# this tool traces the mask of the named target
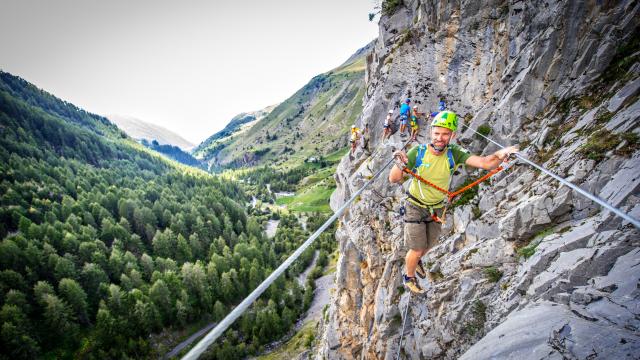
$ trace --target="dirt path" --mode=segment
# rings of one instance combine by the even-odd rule
[[[324,306],[328,304],[330,299],[330,291],[334,284],[335,272],[316,279],[315,283],[316,287],[314,293],[314,298],[307,313],[301,318],[296,325],[296,331],[309,321],[315,321],[320,320]]]
[[[272,238],[275,236],[280,220],[275,220],[271,219],[273,220],[268,220],[265,228],[265,232],[268,238]]]
[[[310,264],[303,272],[298,275],[297,279],[299,284],[303,287],[305,286],[306,280],[310,271],[314,268],[319,255],[319,251],[317,249],[314,253],[314,256]]]

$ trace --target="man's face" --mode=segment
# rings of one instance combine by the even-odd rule
[[[443,148],[448,145],[453,136],[452,130],[446,128],[433,126],[431,129],[431,141],[434,146],[438,148]]]

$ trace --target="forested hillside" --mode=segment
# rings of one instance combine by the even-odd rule
[[[188,169],[152,153],[133,141],[104,118],[86,112],[47,93],[8,73],[0,72],[0,272],[0,358],[157,358],[163,349],[149,345],[149,334],[181,327],[200,319],[218,320],[245,296],[307,236],[293,216],[286,219],[273,240],[265,238],[258,218],[247,216],[243,205],[247,200],[242,190],[234,184],[193,169]],[[261,346],[279,337],[289,329],[305,305],[305,290],[291,279],[303,266],[299,265],[273,285],[218,346],[213,347],[209,354],[216,358],[237,358],[258,352]],[[311,250],[303,261],[310,261]],[[330,240],[326,236],[317,246]]]
[[[146,147],[158,152],[170,158],[183,164],[191,166],[201,168],[205,166],[202,163],[188,153],[184,151],[177,146],[166,144],[161,144],[155,139],[150,142],[145,139],[143,139],[139,142]]]

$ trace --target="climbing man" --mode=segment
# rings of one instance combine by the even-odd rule
[[[435,116],[431,124],[429,144],[423,144],[413,147],[407,154],[402,150],[395,152],[396,162],[389,175],[389,181],[393,183],[402,183],[404,179],[403,167],[412,169],[413,173],[442,188],[448,190],[452,175],[456,167],[462,164],[487,170],[494,169],[512,153],[517,152],[517,147],[509,147],[500,150],[491,155],[483,156],[472,155],[457,145],[450,143],[454,136],[457,129],[457,115],[450,111],[442,111]],[[425,291],[419,284],[415,275],[426,278],[426,271],[421,261],[421,257],[437,244],[442,225],[435,221],[442,216],[442,208],[444,204],[443,193],[413,177],[405,203],[404,225],[405,243],[409,249],[405,258],[405,274],[403,274],[403,284],[414,293],[421,294]]]
[[[411,109],[410,105],[411,99],[407,98],[400,108],[400,131],[401,135],[403,135],[406,128],[407,121],[410,115]]]
[[[419,129],[418,120],[418,116],[420,116],[424,114],[418,112],[417,107],[417,105],[413,107],[411,114],[410,126],[411,128],[411,142],[415,141],[417,137]]]
[[[359,139],[360,131],[361,130],[354,125],[352,125],[351,130],[351,135],[350,139],[351,147],[351,154],[353,154],[356,148],[357,143]]]
[[[393,112],[392,108],[391,110],[389,110],[384,122],[384,127],[382,139],[383,141],[390,136],[391,132],[391,125],[393,122],[392,116]]]

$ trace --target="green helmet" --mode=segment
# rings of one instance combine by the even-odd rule
[[[441,111],[435,116],[431,124],[431,126],[443,127],[451,130],[455,132],[457,130],[458,122],[457,116],[454,112],[450,111]]]

